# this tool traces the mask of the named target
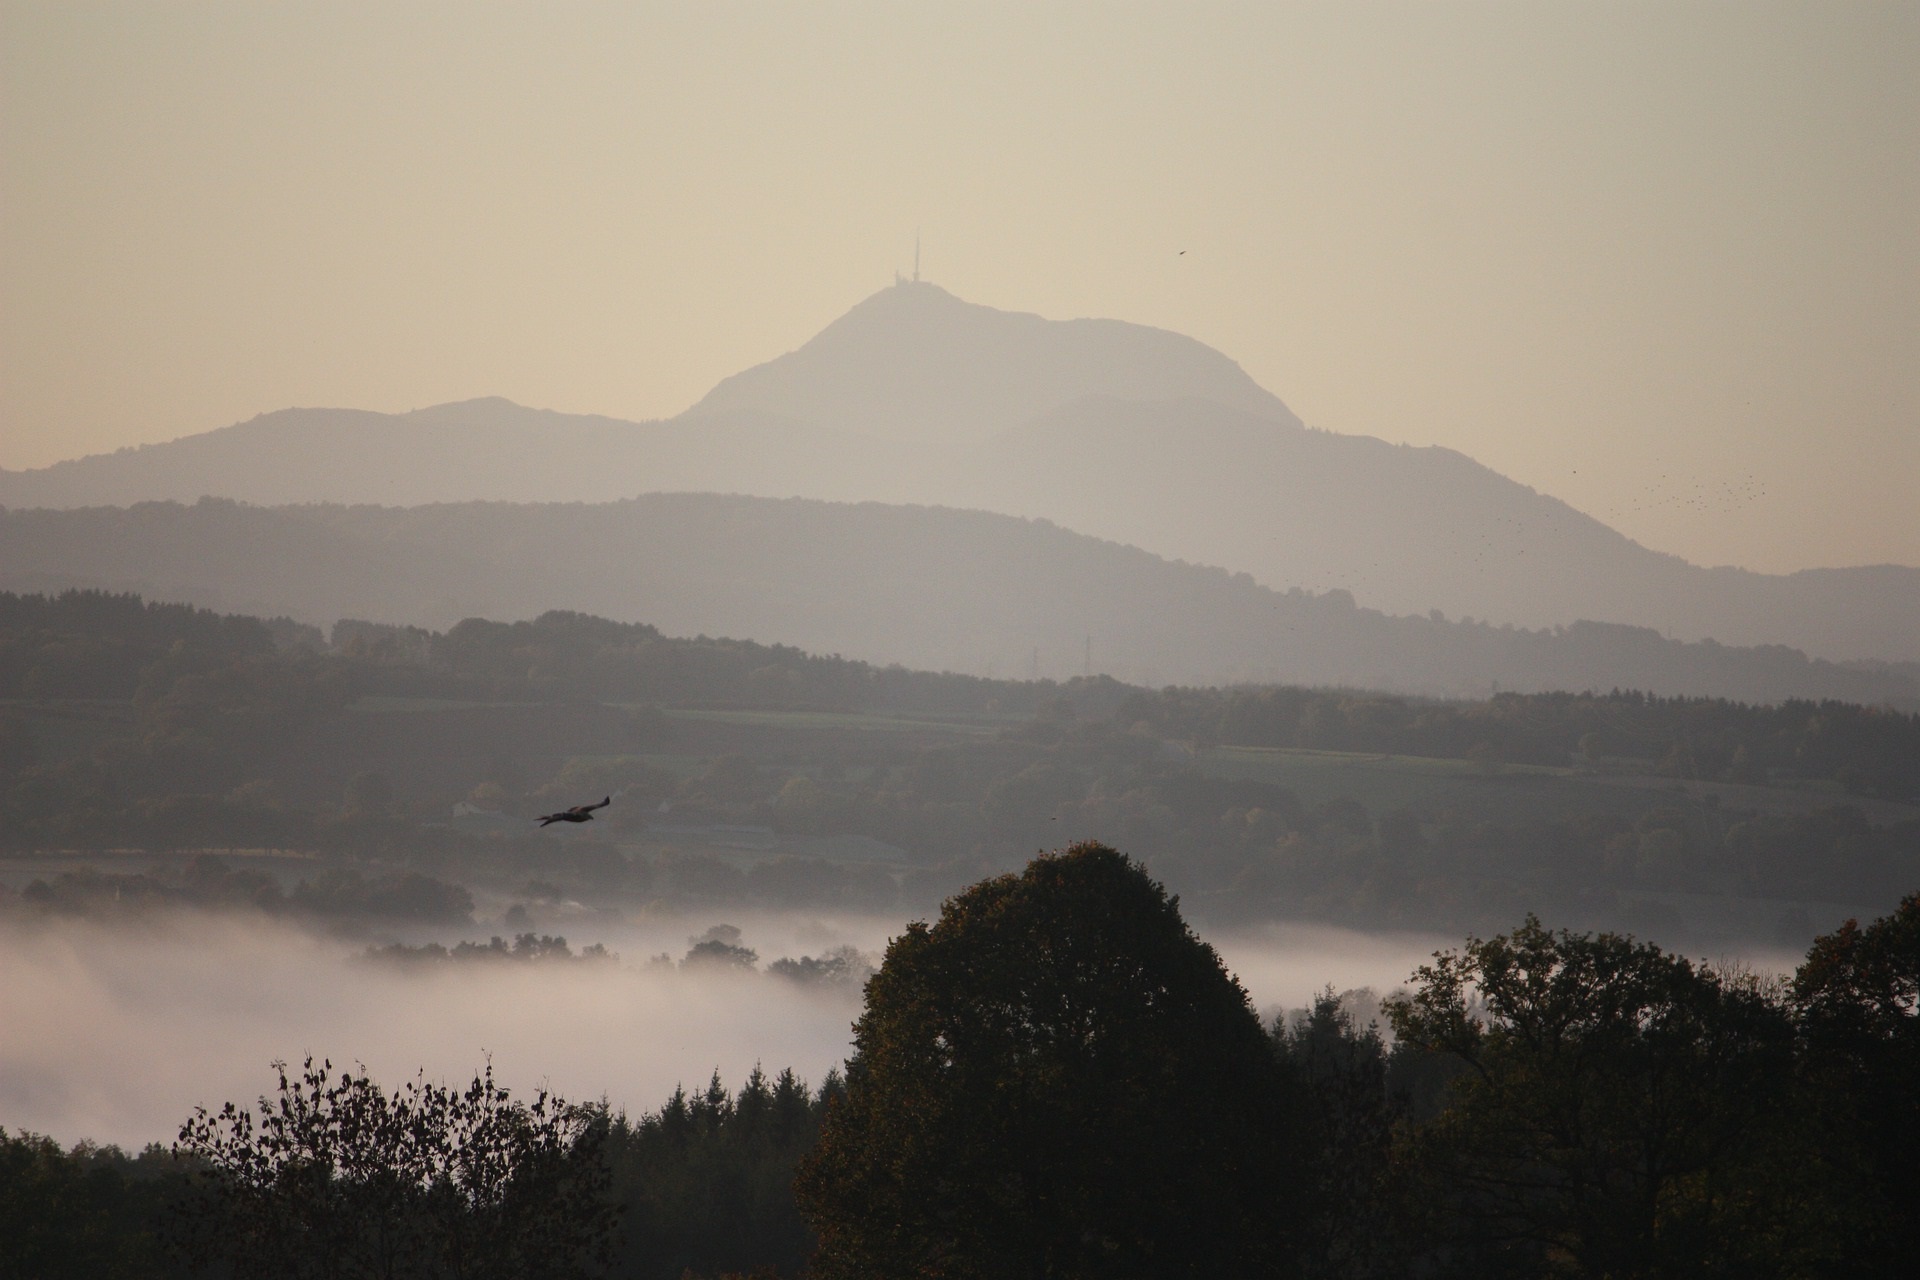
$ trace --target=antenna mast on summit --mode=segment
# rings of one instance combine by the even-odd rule
[[[913,281],[917,284],[920,280],[920,246],[921,238],[919,229],[917,227],[916,232],[916,243],[913,276]]]

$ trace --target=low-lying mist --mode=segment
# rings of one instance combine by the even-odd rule
[[[651,952],[682,954],[705,925],[683,920],[606,936],[618,963],[487,962],[399,965],[368,961],[364,944],[322,938],[282,923],[197,914],[172,915],[133,929],[64,921],[0,936],[0,1126],[125,1145],[169,1140],[194,1106],[251,1100],[270,1089],[275,1058],[297,1063],[307,1054],[365,1066],[381,1081],[395,1083],[423,1068],[429,1077],[464,1082],[490,1056],[497,1078],[521,1095],[543,1083],[573,1101],[600,1098],[637,1112],[659,1106],[678,1083],[701,1087],[715,1068],[732,1088],[760,1061],[771,1071],[787,1065],[815,1084],[846,1055],[857,988],[809,987],[766,973],[710,965],[684,969],[647,965]],[[787,940],[809,953],[851,943],[877,950],[885,926],[797,919],[742,931],[772,959]]]
[[[317,935],[284,922],[193,912],[148,917],[136,924],[57,920],[0,932],[0,1125],[50,1134],[66,1144],[85,1139],[129,1146],[168,1141],[195,1106],[248,1103],[271,1089],[274,1059],[298,1063],[307,1054],[364,1066],[383,1082],[396,1083],[422,1069],[431,1078],[462,1083],[490,1057],[497,1079],[520,1095],[543,1085],[572,1100],[600,1099],[636,1114],[658,1107],[677,1086],[702,1087],[714,1070],[735,1089],[758,1062],[770,1072],[789,1066],[814,1085],[846,1057],[860,998],[857,982],[804,984],[767,971],[769,961],[854,947],[876,962],[899,919],[725,912],[621,920],[570,939],[575,949],[599,941],[618,954],[618,961],[576,962],[489,960],[401,964],[369,960],[366,942]],[[1209,936],[1265,1017],[1305,1004],[1325,986],[1392,991],[1435,950],[1460,942],[1440,935],[1366,934],[1317,925],[1272,924]],[[738,944],[758,951],[760,968],[672,963],[719,922],[739,928]],[[1797,956],[1750,956],[1756,968],[1791,968]]]

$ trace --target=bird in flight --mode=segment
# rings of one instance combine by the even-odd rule
[[[540,817],[539,823],[542,828],[555,822],[581,823],[593,820],[593,811],[608,806],[610,802],[610,795],[597,804],[575,806],[565,810]]]

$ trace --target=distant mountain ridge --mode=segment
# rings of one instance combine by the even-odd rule
[[[1055,321],[969,304],[929,284],[907,283],[871,296],[797,350],[724,380],[680,418],[648,424],[530,409],[492,398],[393,415],[326,409],[287,410],[179,441],[0,475],[0,503],[10,507],[72,507],[218,495],[256,503],[603,502],[649,492],[684,491],[946,505],[1040,518],[1167,556],[1248,573],[1271,587],[1350,591],[1360,603],[1403,615],[1430,611],[1537,627],[1600,619],[1737,645],[1781,643],[1834,659],[1920,660],[1920,568],[1877,566],[1774,575],[1698,567],[1640,546],[1596,520],[1445,448],[1418,449],[1309,429],[1225,356],[1178,334],[1116,321]]]
[[[835,426],[884,440],[948,447],[982,444],[1009,428],[1093,395],[1132,402],[1201,398],[1298,429],[1301,424],[1288,408],[1221,353],[1183,334],[1115,320],[1085,319],[1058,321],[968,303],[929,283],[908,281],[869,297],[797,350],[724,379],[681,417],[690,423],[737,414],[777,416]]]
[[[407,506],[452,501],[602,501],[646,491],[655,478],[667,489],[713,489],[723,478],[736,477],[749,489],[810,469],[821,455],[850,460],[873,447],[862,437],[746,416],[708,423],[696,434],[669,423],[646,423],[528,408],[499,398],[485,398],[390,415],[358,409],[288,408],[204,434],[72,461],[31,472],[0,472],[0,506],[63,508],[219,497],[266,505],[329,501]]]
[[[343,617],[444,628],[465,617],[530,618],[556,607],[657,626],[670,634],[734,636],[924,669],[1004,675],[1106,673],[1141,685],[1264,682],[1354,686],[1442,696],[1617,687],[1760,702],[1824,697],[1920,711],[1920,665],[1849,666],[1811,660],[1795,650],[1678,643],[1644,629],[1589,623],[1536,632],[1358,609],[1346,593],[1275,592],[1238,573],[1175,562],[1038,521],[946,508],[669,493],[609,503],[250,507],[223,500],[113,508],[0,512],[0,591],[93,587],[325,625]]]

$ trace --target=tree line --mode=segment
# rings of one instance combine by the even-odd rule
[[[1659,697],[1632,691],[1495,695],[1484,701],[1449,701],[1286,686],[1142,689],[1102,678],[1020,681],[907,670],[748,641],[666,637],[655,628],[558,610],[515,624],[469,619],[444,632],[347,620],[336,623],[327,642],[315,628],[89,591],[70,591],[54,597],[0,593],[0,698],[148,699],[166,696],[182,677],[205,677],[236,660],[327,655],[337,660],[299,681],[326,685],[317,706],[369,692],[446,696],[590,698],[664,705],[1030,714],[1062,701],[1077,714],[1144,726],[1161,737],[1219,744],[1302,747],[1551,765],[1632,761],[1687,778],[1758,782],[1779,776],[1836,781],[1865,795],[1920,797],[1920,715],[1835,701],[1753,705],[1712,698]],[[272,701],[276,691],[256,686],[251,701]]]
[[[47,877],[13,908],[84,911],[165,902],[458,922],[469,883],[518,890],[534,877],[601,898],[921,909],[1072,831],[1132,849],[1209,918],[1282,910],[1350,923],[1489,928],[1531,909],[1580,924],[1629,919],[1642,931],[1665,927],[1653,895],[1683,893],[1889,905],[1914,878],[1920,823],[1868,819],[1842,790],[1900,794],[1920,768],[1915,717],[1845,704],[1758,706],[1634,695],[1526,695],[1459,704],[1300,688],[1136,689],[1107,680],[1017,682],[902,671],[744,642],[663,637],[654,628],[558,613],[514,625],[471,620],[443,634],[343,621],[333,632],[80,591],[56,597],[0,595],[0,846],[14,851],[132,849],[179,856],[179,867],[116,875],[80,871]],[[1478,799],[1420,806],[1301,795],[1276,783],[1208,771],[1207,751],[1224,743],[1457,759],[1483,780]],[[1823,802],[1782,813],[1676,794],[1606,810],[1529,802],[1527,766],[1570,762],[1601,773],[1624,762],[1671,779],[1726,778],[1826,786]],[[979,718],[985,732],[736,731],[667,714],[687,706],[893,710]],[[801,854],[747,864],[647,833],[669,811],[671,825],[758,825],[793,841],[862,835],[904,851],[891,869]],[[607,793],[618,800],[580,840],[462,829],[445,817],[456,800],[513,820]],[[207,851],[265,849],[316,855],[291,887],[256,869],[191,870]],[[460,710],[370,719],[351,708],[367,696],[492,700],[497,720]],[[352,754],[375,732],[421,749],[380,769]],[[533,771],[513,754],[534,730],[567,752]],[[1783,933],[1809,936],[1782,906]]]
[[[1852,793],[1893,798],[1920,797],[1920,715],[1849,703],[1791,700],[1775,705],[1751,705],[1710,698],[1660,697],[1637,692],[1497,694],[1481,702],[1440,702],[1353,692],[1271,687],[1234,689],[1171,689],[1132,695],[1115,713],[1166,737],[1245,746],[1310,748],[1595,769],[1633,767],[1679,779],[1763,784],[1780,778],[1835,781]]]

